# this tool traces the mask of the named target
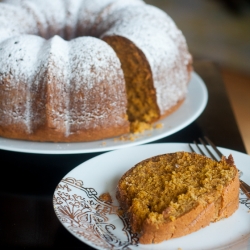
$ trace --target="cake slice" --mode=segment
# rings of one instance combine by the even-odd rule
[[[204,156],[195,153],[181,152],[176,152],[157,156],[143,161],[137,164],[123,175],[118,183],[117,192],[117,198],[123,211],[125,212],[129,219],[133,233],[139,233],[140,239],[140,243],[145,244],[158,243],[169,239],[183,236],[189,234],[223,218],[228,217],[237,210],[239,202],[239,182],[238,171],[234,163],[231,155],[227,158],[223,158],[218,162]]]

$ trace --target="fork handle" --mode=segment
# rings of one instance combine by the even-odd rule
[[[250,186],[244,182],[245,181],[240,180],[240,187],[241,189],[247,197],[249,200],[250,198]]]

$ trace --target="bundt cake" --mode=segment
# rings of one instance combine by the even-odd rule
[[[187,47],[185,38],[169,16],[164,12],[139,0],[47,0],[40,1],[32,0],[3,0],[0,4],[0,79],[0,136],[10,138],[29,140],[63,142],[98,140],[124,134],[130,131],[130,124],[137,123],[152,123],[166,116],[179,107],[185,98],[192,69],[192,59]]]
[[[181,152],[177,152],[150,158],[139,163],[124,174],[118,182],[117,191],[117,197],[122,209],[128,216],[133,232],[139,233],[140,237],[140,243],[144,244],[157,243],[173,238],[180,237],[196,231],[214,222],[231,215],[237,210],[239,202],[239,181],[238,172],[233,162],[232,156],[222,158],[220,162],[215,161],[207,157],[199,155],[195,153]]]

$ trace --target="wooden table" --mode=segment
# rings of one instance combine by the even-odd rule
[[[52,199],[55,188],[62,178],[72,169],[88,159],[89,159],[101,153],[80,154],[72,155],[47,155],[20,153],[0,150],[1,166],[0,197],[0,248],[6,247],[33,248],[46,248],[93,249],[74,237],[61,225],[54,212],[52,204]],[[157,143],[172,142],[191,142],[196,138],[207,135],[219,146],[235,150],[246,153],[246,151],[231,108],[221,76],[217,68],[212,62],[200,61],[195,63],[195,70],[203,79],[206,84],[209,94],[209,98],[207,106],[198,119],[182,130],[172,135],[157,141]]]

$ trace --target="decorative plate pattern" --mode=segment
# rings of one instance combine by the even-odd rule
[[[213,223],[207,227],[189,235],[179,238],[174,239],[155,245],[143,245],[139,244],[138,235],[132,233],[127,219],[120,215],[119,210],[119,205],[115,197],[115,190],[117,182],[122,174],[136,163],[146,158],[159,154],[180,151],[189,151],[187,144],[173,144],[155,144],[147,145],[105,153],[86,162],[75,168],[63,178],[56,188],[53,199],[54,210],[58,218],[65,228],[76,237],[85,243],[97,249],[123,250],[146,249],[162,249],[177,250],[179,246],[182,250],[221,249],[231,249],[236,250],[244,249],[245,244],[250,244],[250,201],[240,190],[240,195],[239,200],[240,206],[233,216],[219,222]],[[220,148],[225,155],[232,153],[235,157],[236,165],[244,172],[242,179],[249,183],[250,181],[250,157],[241,153]],[[112,203],[103,200],[99,197],[104,193],[109,193],[112,198]],[[249,164],[249,169],[245,167],[241,168],[241,157],[245,166]],[[227,230],[227,235],[220,233]],[[214,238],[214,243],[209,239]],[[200,240],[198,245],[197,236]]]
[[[107,203],[101,200],[97,197],[97,193],[94,188],[85,188],[83,185],[83,181],[68,177],[60,182],[57,187],[53,198],[54,208],[59,220],[63,223],[66,228],[78,237],[83,238],[87,242],[104,249],[121,250],[119,249],[129,250],[129,245],[138,245],[138,239],[137,235],[132,233],[126,218],[118,215],[118,207]],[[120,220],[122,225],[122,230],[125,234],[125,240],[116,236],[117,229],[115,224],[110,222],[117,220],[117,216]],[[77,195],[80,190],[81,195]]]
[[[240,196],[239,200],[240,204],[242,204],[246,206],[249,210],[249,214],[250,212],[250,199],[247,198],[241,190],[240,191],[241,198]]]

